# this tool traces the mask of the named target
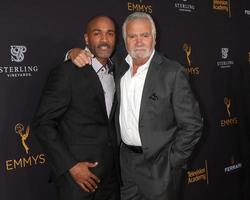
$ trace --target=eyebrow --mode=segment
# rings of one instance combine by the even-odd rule
[[[91,30],[92,32],[97,31],[104,31],[102,29],[95,29]],[[109,30],[104,30],[107,32],[115,32],[115,30],[111,29],[107,29]]]

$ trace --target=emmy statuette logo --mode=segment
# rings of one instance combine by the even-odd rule
[[[30,134],[30,126],[25,127],[22,123],[17,123],[14,128],[15,133],[19,135],[21,142],[26,154],[19,157],[17,157],[5,160],[5,165],[6,171],[13,171],[19,170],[33,166],[42,165],[46,163],[46,157],[44,153],[40,153],[32,154],[30,153],[30,149],[28,145],[27,144],[27,140]]]
[[[30,131],[30,127],[28,125],[25,131],[25,129],[24,125],[20,123],[16,124],[15,128],[15,132],[19,135],[21,139],[22,145],[24,148],[27,155],[29,152],[29,148],[27,144],[26,145],[26,141],[29,135]]]
[[[192,50],[190,45],[186,43],[184,43],[183,48],[183,49],[186,54],[186,58],[188,62],[188,65],[191,66],[191,59],[190,61],[191,50]]]
[[[189,75],[199,75],[200,73],[200,69],[199,67],[192,64],[191,59],[192,48],[190,44],[186,43],[184,43],[182,47],[182,49],[185,53],[185,54],[187,65],[186,69]]]
[[[24,54],[27,50],[27,47],[25,46],[13,45],[9,46],[12,48],[10,49],[11,55],[11,61],[14,62],[22,62],[24,59]]]
[[[220,126],[222,127],[233,126],[238,124],[239,123],[238,118],[232,115],[231,109],[232,105],[232,101],[231,98],[227,97],[224,97],[224,105],[225,105],[228,117],[225,118],[220,120]]]
[[[231,99],[226,97],[224,99],[224,103],[226,107],[227,111],[229,117],[231,117],[230,107],[231,105]]]

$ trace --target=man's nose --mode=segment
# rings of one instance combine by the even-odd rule
[[[103,41],[107,41],[107,35],[103,33],[102,35],[101,33],[101,40]]]
[[[141,45],[143,40],[144,39],[140,36],[139,35],[136,39],[136,43],[137,45]]]

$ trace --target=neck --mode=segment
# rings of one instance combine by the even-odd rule
[[[97,60],[104,66],[107,64],[108,60],[107,58],[98,58],[96,57]]]
[[[141,59],[143,58],[137,59],[133,58],[133,66],[132,75],[136,74],[137,71],[139,67],[143,65],[148,61],[150,57],[146,57],[148,58],[145,58]]]

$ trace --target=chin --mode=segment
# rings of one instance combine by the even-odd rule
[[[101,53],[103,54],[97,54],[97,57],[104,59],[108,59],[111,55],[111,53],[105,53],[107,54]]]

